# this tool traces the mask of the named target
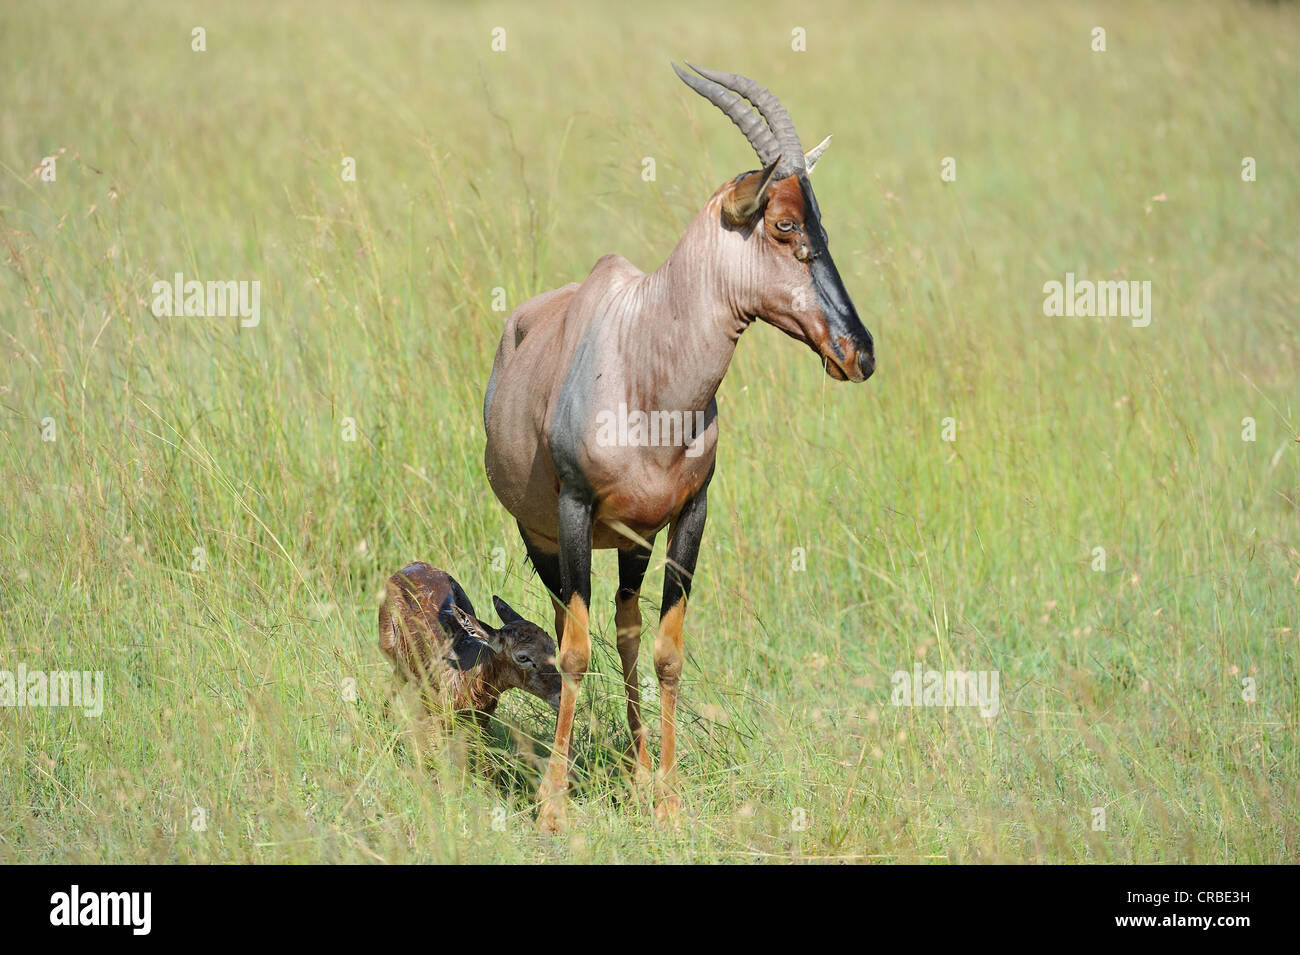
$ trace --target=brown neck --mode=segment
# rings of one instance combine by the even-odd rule
[[[705,206],[663,265],[629,288],[628,293],[639,297],[638,307],[625,310],[624,315],[634,316],[619,333],[619,342],[628,372],[630,406],[639,405],[642,410],[694,411],[707,409],[729,367],[740,334],[753,320],[742,308],[742,292],[747,283],[743,266],[747,258],[743,234],[720,227],[720,193]]]

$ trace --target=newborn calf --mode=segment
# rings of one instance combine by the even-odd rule
[[[449,574],[418,561],[393,574],[386,583],[385,597],[379,612],[379,645],[404,680],[413,680],[427,686],[426,704],[433,708],[435,700],[458,711],[474,711],[483,725],[498,706],[500,695],[513,687],[523,689],[559,709],[562,679],[555,666],[556,647],[549,634],[516,613],[499,596],[492,599],[503,627],[496,629],[479,620],[466,593]]]

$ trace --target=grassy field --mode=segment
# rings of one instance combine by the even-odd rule
[[[1296,862],[1300,821],[1300,388],[1300,8],[1265,3],[814,5],[715,9],[687,3],[615,13],[606,5],[222,4],[79,2],[0,9],[0,352],[0,669],[103,671],[104,712],[0,707],[0,861],[193,862],[539,861]],[[608,250],[655,268],[717,184],[757,164],[741,135],[669,70],[683,59],[755,76],[783,98],[808,145],[835,133],[815,181],[837,263],[876,342],[880,371],[862,387],[831,383],[808,351],[762,323],[745,335],[719,395],[722,444],[686,639],[683,827],[665,832],[631,799],[615,760],[626,734],[613,631],[614,555],[594,559],[594,672],[582,686],[570,834],[535,834],[531,790],[554,723],[550,711],[516,694],[486,738],[463,729],[444,747],[388,704],[390,670],[376,648],[375,612],[384,577],[416,557],[451,570],[484,607],[493,591],[544,623],[550,605],[483,473],[482,392],[508,305],[577,278]],[[1045,317],[1043,284],[1066,277],[1151,281],[1154,319]],[[187,278],[261,282],[261,320],[153,316],[153,282]],[[922,667],[998,672],[1000,711],[891,705],[893,673]],[[663,565],[655,564],[643,596],[653,626]]]

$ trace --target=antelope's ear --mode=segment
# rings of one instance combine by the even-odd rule
[[[439,612],[439,620],[451,640],[444,658],[448,664],[460,670],[471,669],[487,656],[494,652],[493,635],[479,621],[454,604]]]
[[[766,201],[767,193],[777,166],[782,159],[779,155],[770,165],[758,172],[752,172],[742,177],[735,182],[724,197],[722,202],[724,216],[730,225],[738,227],[749,224],[762,209]]]
[[[526,622],[524,618],[510,607],[500,596],[492,595],[493,604],[497,614],[503,625],[519,622]]]
[[[825,139],[821,141],[818,145],[804,154],[806,171],[807,175],[811,176],[815,167],[817,162],[829,147],[832,138],[829,134]]]

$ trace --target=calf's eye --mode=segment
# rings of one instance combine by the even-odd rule
[[[794,231],[795,225],[793,221],[786,219],[777,221],[776,226],[777,230],[784,233],[788,233]]]

